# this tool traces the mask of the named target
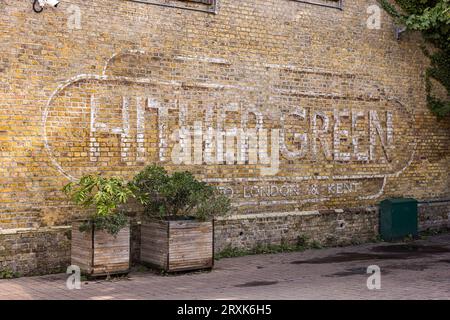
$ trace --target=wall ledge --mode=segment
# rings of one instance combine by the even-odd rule
[[[30,233],[43,232],[41,233],[48,232],[55,232],[63,230],[71,230],[71,226],[65,225],[61,225],[63,226],[40,227],[28,228],[22,228],[4,229],[0,229],[0,235],[6,235],[23,234]]]
[[[276,218],[292,216],[315,216],[328,214],[333,213],[344,213],[348,211],[345,209],[335,209],[331,210],[325,209],[323,210],[301,211],[275,212],[258,213],[250,214],[252,213],[246,214],[232,215],[225,217],[220,217],[216,218],[216,221],[243,220],[255,219],[272,218]],[[373,212],[377,210],[377,207],[368,206],[370,207],[362,207],[360,208],[368,212]],[[354,207],[350,209],[355,209]]]

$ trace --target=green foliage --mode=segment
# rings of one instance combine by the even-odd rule
[[[435,3],[428,7],[417,7],[409,12],[412,13],[404,18],[404,22],[409,29],[414,30],[425,31],[428,38],[434,41],[437,46],[442,47],[441,45],[448,46],[449,36],[450,13],[449,0],[442,0],[440,1],[432,1]]]
[[[308,249],[320,249],[324,247],[316,240],[311,240],[305,235],[300,235],[297,239],[296,243],[290,244],[283,240],[280,244],[257,244],[254,248],[250,249],[241,249],[233,247],[230,245],[223,250],[219,253],[215,255],[215,259],[218,260],[224,258],[238,257],[247,255],[266,254],[273,254],[287,252],[299,252],[304,251]]]
[[[117,213],[104,216],[102,215],[95,215],[85,222],[80,225],[80,231],[85,232],[92,230],[93,227],[97,231],[103,230],[113,235],[117,235],[122,229],[128,225],[128,217],[121,212],[117,212]]]
[[[435,236],[441,234],[448,233],[450,232],[450,228],[444,228],[446,227],[439,229],[431,229],[429,228],[420,232],[420,234],[419,238],[422,239],[426,239],[431,236]]]
[[[437,48],[437,51],[432,54],[425,52],[430,58],[431,62],[430,66],[426,73],[427,79],[427,101],[430,108],[439,118],[450,114],[450,103],[449,99],[450,95],[450,0],[396,0],[397,5],[401,8],[402,12],[398,11],[390,1],[386,0],[379,0],[384,9],[396,19],[398,23],[405,25],[410,30],[414,30],[421,31],[425,38]],[[435,79],[446,88],[448,97],[444,100],[434,97],[431,92],[432,88],[430,78]]]
[[[430,79],[432,78],[436,80],[444,86],[447,90],[447,92],[450,92],[450,46],[431,54],[425,52],[430,58],[431,62],[430,66],[427,71],[426,84],[428,93],[427,98],[428,104],[433,112],[439,117],[443,117],[450,114],[450,100],[444,101],[432,96],[431,93],[432,85]]]
[[[0,279],[10,279],[17,278],[21,276],[21,274],[17,272],[15,272],[8,268],[4,268],[6,269],[0,269]]]
[[[437,1],[435,0],[397,0],[398,5],[407,13],[410,14],[419,14],[424,11],[427,7],[434,6]]]
[[[163,219],[179,217],[192,217],[200,221],[204,221],[214,216],[223,215],[227,213],[230,209],[230,200],[223,195],[219,195],[215,189],[203,182],[199,181],[189,172],[176,172],[171,175],[163,168],[155,165],[152,165],[145,168],[136,176],[131,184],[134,192],[138,200],[144,205],[146,214],[150,217],[157,217]]]
[[[380,0],[384,8],[400,22],[407,26],[408,29],[422,31],[426,39],[435,45],[439,50],[432,54],[426,52],[429,56],[431,61],[431,65],[427,72],[427,86],[428,94],[427,101],[432,111],[439,116],[444,116],[450,113],[450,102],[441,100],[431,95],[431,83],[428,79],[433,78],[445,86],[449,94],[450,90],[450,51],[449,47],[450,35],[450,9],[449,4],[450,0],[423,0],[419,1],[405,0],[396,0],[397,4],[401,7],[406,14],[400,13],[386,0]]]
[[[311,242],[309,246],[310,246],[311,249],[321,249],[324,247],[317,241],[315,240]]]
[[[233,247],[230,245],[227,246],[227,247],[217,254],[216,253],[214,257],[217,261],[218,260],[225,258],[242,257],[240,256],[252,255],[251,250],[240,249],[235,247]]]
[[[392,4],[390,0],[378,0],[384,9],[401,23],[406,25],[411,30],[425,31],[427,35],[434,39],[439,40],[436,45],[440,46],[441,44],[449,41],[449,29],[450,13],[449,6],[450,0],[396,0],[395,3],[401,8],[401,12]]]
[[[296,245],[299,247],[307,247],[309,242],[309,240],[308,236],[307,236],[303,234],[302,234],[297,237]]]
[[[398,12],[394,5],[393,5],[387,0],[379,0],[379,2],[382,6],[386,12],[387,12],[392,16],[399,20],[404,16]]]
[[[110,178],[106,178],[96,175],[85,175],[77,182],[73,182],[68,184],[63,188],[63,192],[75,203],[86,208],[94,208],[95,212],[90,216],[89,220],[80,227],[80,231],[85,231],[92,230],[93,226],[97,230],[104,230],[111,234],[115,235],[128,224],[128,219],[122,212],[118,211],[118,206],[127,202],[129,198],[133,196],[132,190],[123,179],[114,177]]]
[[[195,211],[195,218],[201,221],[207,221],[210,217],[214,217],[223,215],[227,214],[230,210],[231,206],[230,199],[224,196],[219,194],[215,191],[208,193],[199,196],[200,202]]]

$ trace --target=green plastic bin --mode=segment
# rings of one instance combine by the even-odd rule
[[[383,240],[390,241],[402,239],[408,236],[418,237],[418,203],[416,199],[408,198],[397,198],[393,199],[386,199],[380,203],[380,234]]]

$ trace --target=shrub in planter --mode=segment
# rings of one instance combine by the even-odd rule
[[[130,230],[127,217],[118,207],[126,202],[133,194],[129,186],[120,178],[106,178],[95,175],[88,175],[82,177],[78,182],[67,184],[63,190],[75,204],[94,210],[87,219],[73,222],[72,230],[71,263],[80,267],[82,273],[93,276],[105,275],[121,273],[128,273],[130,266]]]
[[[190,172],[176,172],[171,175],[164,169],[158,166],[148,166],[134,178],[132,185],[136,196],[145,207],[145,215],[141,228],[141,262],[169,272],[213,268],[214,259],[214,236],[213,217],[227,214],[230,209],[230,202],[228,198],[218,194],[215,188],[199,181]]]

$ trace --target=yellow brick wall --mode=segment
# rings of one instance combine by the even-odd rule
[[[122,175],[129,178],[146,164],[160,162],[171,170],[190,169],[199,177],[217,185],[227,194],[232,194],[236,213],[324,209],[372,205],[389,196],[410,196],[423,200],[449,198],[450,128],[448,119],[438,121],[426,108],[424,74],[427,61],[420,48],[422,41],[418,34],[406,33],[399,42],[394,38],[392,18],[381,12],[381,29],[367,29],[368,7],[377,1],[344,1],[344,11],[286,0],[221,0],[217,14],[162,7],[122,0],[64,0],[57,9],[47,9],[39,15],[31,11],[31,1],[3,0],[1,4],[0,35],[0,229],[64,225],[79,213],[66,201],[60,190],[65,183],[86,173],[99,171],[109,175]],[[190,157],[175,157],[181,141],[192,145]],[[78,7],[81,14],[80,29],[70,27]],[[249,147],[238,148],[237,137],[248,136]],[[187,6],[203,9],[207,5],[194,3]],[[218,135],[224,139],[222,145],[212,138]],[[176,139],[176,132],[180,129],[182,140]],[[207,137],[209,127],[215,135]],[[183,1],[171,0],[183,7]],[[185,133],[193,134],[190,141]]]

